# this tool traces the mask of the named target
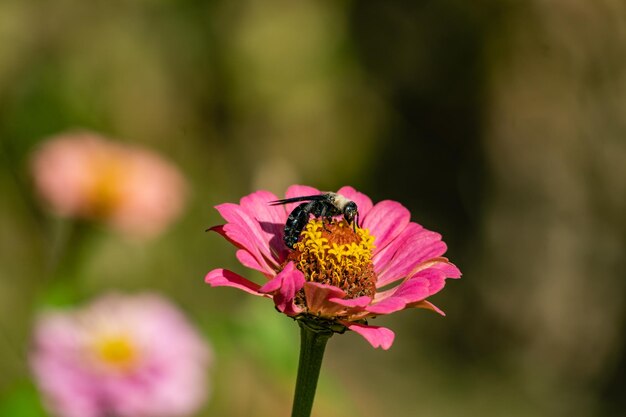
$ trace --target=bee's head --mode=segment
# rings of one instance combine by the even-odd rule
[[[358,209],[356,203],[349,201],[351,202],[347,203],[344,209],[344,219],[350,224],[354,224],[355,220],[358,216]]]

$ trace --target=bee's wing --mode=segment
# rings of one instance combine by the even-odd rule
[[[270,201],[269,204],[273,206],[278,205],[282,205],[295,202],[306,201],[322,201],[328,198],[323,194],[316,194],[318,195],[303,196],[285,199]]]

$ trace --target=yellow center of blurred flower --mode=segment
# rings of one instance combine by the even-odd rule
[[[123,171],[118,162],[112,161],[100,161],[93,166],[97,173],[94,180],[87,192],[89,215],[96,217],[106,217],[117,207],[121,198],[121,182],[123,179]]]
[[[133,367],[137,360],[138,353],[136,347],[130,339],[129,337],[122,335],[103,336],[95,343],[95,349],[98,359],[109,368],[110,368],[120,371],[127,371]]]
[[[336,286],[347,292],[347,298],[354,298],[365,295],[372,296],[375,292],[376,277],[372,261],[372,252],[374,248],[374,236],[370,235],[368,230],[356,227],[356,232],[352,225],[347,224],[344,220],[325,223],[317,219],[312,219],[306,226],[301,235],[300,240],[288,257],[287,261],[294,261],[298,269],[303,272],[307,280]]]

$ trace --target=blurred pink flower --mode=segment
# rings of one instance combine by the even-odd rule
[[[212,358],[209,348],[176,308],[159,296],[150,294],[127,296],[114,294],[101,297],[81,310],[44,312],[36,324],[31,364],[46,407],[54,414],[63,417],[168,417],[189,415],[197,410],[206,398],[209,390],[206,374]]]
[[[362,225],[355,231],[342,220],[323,225],[321,221],[313,219],[308,223],[293,251],[289,250],[283,242],[283,228],[290,212],[298,203],[274,206],[267,204],[278,198],[268,191],[258,191],[242,198],[239,205],[227,203],[215,207],[228,223],[211,228],[238,247],[237,258],[245,266],[259,271],[269,280],[262,286],[228,270],[216,268],[207,274],[205,281],[212,286],[231,286],[255,295],[273,298],[277,310],[289,316],[301,319],[315,320],[340,332],[346,328],[358,333],[375,347],[390,348],[395,334],[387,328],[367,325],[366,319],[413,307],[425,308],[444,313],[425,299],[443,289],[446,278],[459,278],[461,274],[458,268],[442,256],[447,248],[440,235],[410,221],[410,212],[398,202],[388,200],[373,204],[370,198],[351,187],[340,188],[339,193],[357,204]],[[319,194],[317,188],[295,185],[286,190],[286,198]]]
[[[184,178],[173,165],[149,150],[108,140],[94,133],[86,132],[60,134],[44,142],[35,152],[32,159],[32,169],[35,185],[41,197],[57,215],[103,221],[115,229],[129,235],[144,237],[156,235],[181,213],[184,204],[186,189]]]

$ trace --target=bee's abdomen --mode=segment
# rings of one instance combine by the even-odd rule
[[[311,206],[311,202],[301,204],[294,209],[289,216],[285,224],[284,231],[284,241],[287,247],[293,249],[299,238],[300,234],[306,225],[309,219],[310,210]]]

